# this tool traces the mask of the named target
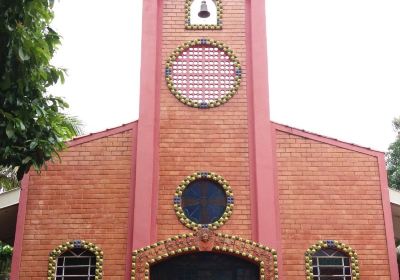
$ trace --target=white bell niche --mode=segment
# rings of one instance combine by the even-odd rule
[[[217,10],[217,6],[214,0],[193,0],[190,7],[190,25],[217,25],[218,23]]]

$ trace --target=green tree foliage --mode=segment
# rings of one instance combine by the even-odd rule
[[[6,191],[19,187],[19,182],[16,176],[17,168],[13,168],[9,166],[8,167],[4,167],[0,168],[0,193]]]
[[[11,269],[11,261],[12,257],[13,249],[10,245],[5,244],[0,241],[0,279],[8,279],[8,275]]]
[[[10,258],[12,256],[13,250],[12,246],[11,246],[0,241],[0,259],[6,258]]]
[[[386,156],[387,166],[388,177],[389,187],[400,190],[400,116],[399,118],[395,118],[393,121],[393,126],[397,134],[396,140],[389,146],[389,148],[388,152]]]
[[[48,88],[59,81],[64,82],[64,70],[51,65],[50,61],[57,47],[60,43],[60,36],[49,25],[53,18],[52,1],[48,0],[0,0],[0,169],[16,170],[16,179],[21,180],[23,176],[32,166],[39,170],[50,159],[65,147],[65,141],[72,138],[79,133],[77,123],[62,111],[69,106],[62,98],[54,96],[48,93]]]

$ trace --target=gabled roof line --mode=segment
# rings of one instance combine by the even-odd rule
[[[304,130],[272,122],[272,129],[278,130],[289,133],[295,135],[310,139],[335,146],[345,149],[365,154],[377,157],[384,156],[385,153],[380,151],[374,150],[370,148],[365,147],[351,143],[346,142],[333,138],[321,135]]]
[[[317,141],[328,144],[343,148],[349,150],[358,152],[373,156],[384,155],[385,153],[380,151],[343,141],[330,137],[311,132],[286,125],[281,124],[271,121],[273,129],[278,130]],[[67,142],[67,146],[71,147],[106,137],[126,131],[130,130],[137,126],[138,120],[112,128],[97,132],[86,135],[80,136],[71,140]]]
[[[71,140],[67,142],[67,147],[71,147],[75,146],[92,141],[102,138],[106,137],[126,131],[130,130],[137,126],[138,121],[137,120],[135,121],[112,128],[97,132],[86,135],[80,136]]]

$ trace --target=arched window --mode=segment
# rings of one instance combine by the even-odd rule
[[[326,248],[328,249],[322,249],[316,252],[312,257],[313,268],[313,272],[314,280],[318,280],[329,279],[334,280],[338,279],[351,280],[351,274],[350,259],[347,255],[342,252],[332,249]]]
[[[57,259],[56,280],[66,280],[70,279],[79,280],[90,280],[95,279],[96,257],[93,253],[87,250],[83,249],[72,249],[67,251],[60,255]]]
[[[307,279],[318,280],[354,280],[359,279],[359,270],[357,256],[356,252],[352,248],[345,244],[338,241],[330,240],[320,241],[308,249],[305,255]]]
[[[57,280],[102,280],[103,278],[102,274],[103,270],[102,268],[103,262],[103,251],[93,243],[82,240],[74,240],[72,241],[66,242],[58,246],[49,254],[48,275],[48,279]]]

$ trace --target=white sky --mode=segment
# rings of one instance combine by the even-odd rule
[[[271,120],[349,142],[384,151],[395,137],[390,121],[400,113],[400,0],[267,0],[267,27]],[[129,122],[138,119],[141,24],[141,0],[62,0],[55,3],[56,16],[53,26],[63,37],[63,43],[54,60],[54,64],[69,69],[65,85],[54,87],[51,92],[65,97],[70,106],[69,113],[76,116],[84,122],[86,134]]]

